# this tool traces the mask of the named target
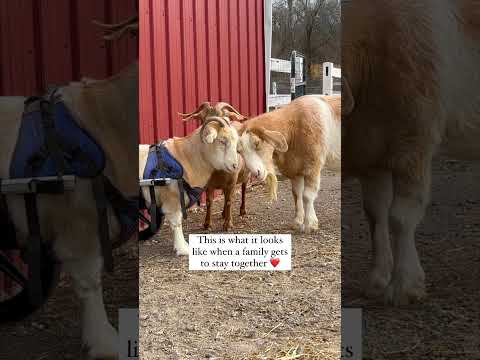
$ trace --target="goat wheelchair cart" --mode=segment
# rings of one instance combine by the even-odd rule
[[[150,198],[154,200],[151,203],[150,207],[147,208],[146,203],[141,193],[140,195],[139,218],[140,225],[139,234],[139,240],[147,240],[156,234],[160,229],[163,224],[164,216],[161,211],[160,205],[156,203],[155,190],[156,186],[166,186],[174,179],[168,178],[156,178],[152,179],[141,179],[139,182],[140,188],[148,187]],[[144,213],[145,209],[148,214],[148,218]]]

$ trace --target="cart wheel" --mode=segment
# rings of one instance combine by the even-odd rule
[[[149,239],[150,238],[156,234],[151,230],[150,224],[145,222],[141,219],[139,221],[139,232],[138,237],[140,241],[144,241]],[[164,216],[160,215],[160,211],[157,211],[157,220],[158,228],[160,229],[163,224]]]
[[[41,262],[42,266],[41,271],[42,273],[41,278],[44,297],[39,305],[34,306],[30,303],[26,288],[23,287],[17,283],[5,273],[0,272],[0,323],[12,321],[18,321],[28,316],[40,307],[47,300],[58,280],[60,272],[60,266],[49,254],[46,247],[42,246],[41,254],[42,258]],[[28,272],[28,268],[27,264],[23,262],[19,249],[13,249],[2,252],[11,260],[11,264],[17,268],[25,276]]]

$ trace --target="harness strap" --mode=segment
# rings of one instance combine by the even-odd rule
[[[24,288],[28,287],[27,286],[27,280],[24,276],[15,266],[11,264],[10,260],[1,252],[0,253],[0,271],[4,273]]]
[[[17,248],[15,230],[12,223],[9,215],[8,208],[5,195],[0,193],[0,228],[2,232],[0,244],[0,250],[9,250]],[[2,179],[0,179],[0,187],[2,183]]]
[[[104,180],[102,176],[96,176],[92,181],[92,187],[96,204],[98,219],[98,231],[105,270],[110,273],[114,272],[113,271],[113,262],[112,245],[110,239],[109,232],[109,228],[107,208],[108,204],[104,186]]]
[[[156,199],[155,191],[155,187],[153,186],[149,186],[150,202],[150,215],[151,219],[150,224],[151,231],[155,234],[158,229],[157,218],[157,208],[158,210]]]
[[[28,265],[28,277],[26,287],[29,299],[31,305],[36,307],[42,304],[43,297],[43,293],[41,277],[41,238],[36,195],[37,194],[31,193],[24,195],[25,205],[29,232],[26,256],[26,262]]]
[[[61,177],[65,172],[66,165],[65,163],[63,147],[55,131],[55,96],[57,89],[54,89],[48,98],[43,98],[40,100],[41,122],[45,132],[45,143],[46,151],[51,154],[56,165],[58,176]]]
[[[145,222],[146,224],[150,225],[150,222],[140,210],[138,214],[138,215],[141,221]]]
[[[179,179],[178,180],[178,184],[180,201],[183,217],[183,219],[187,219],[187,212],[185,204],[185,200],[184,196],[185,192],[184,186],[184,182],[183,178]]]
[[[113,210],[120,225],[120,234],[118,240],[112,244],[112,248],[115,248],[131,238],[132,235],[138,231],[138,219],[139,199],[135,197],[128,198],[123,195],[119,189],[115,187],[108,177],[103,175],[104,184],[106,197]]]

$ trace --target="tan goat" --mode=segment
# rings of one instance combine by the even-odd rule
[[[313,204],[320,186],[321,169],[325,166],[335,170],[340,168],[341,141],[340,128],[340,115],[341,101],[340,96],[302,96],[280,109],[251,118],[244,123],[240,131],[239,151],[243,157],[250,172],[261,180],[265,180],[269,174],[274,177],[274,163],[281,173],[290,179],[292,184],[292,191],[295,203],[295,216],[293,222],[293,229],[309,232],[318,228],[318,223]]]
[[[173,138],[166,141],[165,146],[170,153],[183,167],[183,178],[191,187],[204,188],[207,184],[214,171],[219,170],[229,173],[235,173],[239,165],[237,150],[238,135],[236,129],[230,125],[228,118],[209,116],[202,126],[184,138]],[[172,231],[174,247],[177,255],[188,255],[188,245],[185,240],[182,229],[182,211],[177,183],[173,181],[166,186],[158,186],[155,190],[157,203],[161,203],[161,209]],[[149,145],[139,145],[139,177],[142,178],[147,161],[149,150]],[[143,195],[148,207],[151,204],[149,190],[142,187]]]
[[[465,0],[425,0],[381,1],[357,0],[343,3],[342,10],[342,60],[343,92],[345,107],[342,133],[343,141],[343,169],[361,180],[365,212],[369,220],[373,245],[373,256],[367,292],[373,295],[383,295],[386,301],[398,305],[408,303],[425,297],[425,275],[416,250],[414,232],[422,218],[429,199],[432,158],[438,147],[454,158],[480,159],[480,98],[478,94],[480,79],[480,2]]]
[[[214,192],[217,189],[222,189],[224,196],[224,204],[223,215],[224,221],[223,230],[227,231],[233,227],[233,218],[231,208],[235,198],[235,188],[237,184],[241,184],[242,191],[241,198],[240,215],[243,216],[246,214],[245,200],[246,202],[246,189],[250,173],[245,167],[243,159],[240,157],[237,171],[230,173],[222,171],[215,171],[210,178],[206,188],[207,209],[204,224],[204,229],[211,229],[211,210]],[[209,102],[204,102],[195,111],[187,114],[180,114],[186,122],[191,119],[196,119],[203,123],[209,115],[222,116],[227,116],[233,121],[232,126],[239,130],[241,126],[240,122],[247,119],[229,104],[221,101],[212,107]]]

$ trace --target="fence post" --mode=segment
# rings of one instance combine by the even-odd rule
[[[329,62],[324,62],[323,65],[323,79],[322,83],[323,91],[323,95],[332,95],[333,93],[333,63]]]
[[[296,51],[294,50],[291,55],[291,71],[290,84],[291,100],[293,100],[295,99],[296,91],[296,66]]]
[[[306,95],[307,93],[307,74],[306,59],[307,58],[303,57],[302,69],[303,73],[303,80],[302,78],[303,84],[303,90],[302,95]]]

